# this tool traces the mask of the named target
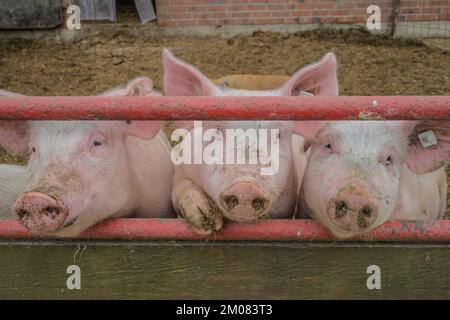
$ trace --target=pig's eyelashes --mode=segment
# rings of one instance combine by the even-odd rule
[[[93,140],[92,146],[94,147],[98,147],[102,145],[103,145],[103,141],[99,140]]]
[[[392,156],[390,154],[389,157],[388,155],[384,161],[383,160],[383,165],[388,166],[392,165],[394,161]]]
[[[90,147],[92,149],[94,149],[102,146],[106,144],[106,140],[104,136],[99,134],[98,134],[91,138]]]

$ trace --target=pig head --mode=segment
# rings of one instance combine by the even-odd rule
[[[310,157],[305,171],[301,195],[302,209],[312,217],[318,219],[338,237],[346,238],[367,232],[383,223],[390,218],[416,220],[428,220],[441,218],[445,212],[447,188],[444,166],[450,154],[450,122],[446,121],[419,122],[415,121],[332,121],[328,122],[318,121],[306,123],[299,121],[296,128],[307,140],[310,147]],[[425,146],[421,144],[420,138],[423,133],[435,136],[437,140],[436,144]]]
[[[294,132],[294,123],[289,121],[204,121],[201,125],[207,141],[221,141],[225,146],[219,157],[221,161],[213,163],[177,163],[172,198],[174,206],[178,213],[185,218],[198,233],[206,234],[222,228],[223,218],[241,223],[251,223],[263,218],[286,218],[292,215],[296,201],[297,179],[294,170],[295,165],[292,154],[291,138]],[[224,85],[218,86],[194,67],[175,58],[166,48],[163,53],[164,73],[164,88],[166,96],[283,96],[300,95],[303,90],[316,95],[337,95],[336,59],[330,52],[317,63],[301,69],[285,82],[282,87],[271,90],[255,90],[231,89]],[[191,137],[195,137],[197,133],[193,121],[177,121],[178,128],[172,136],[175,143],[182,137],[183,151],[189,147],[195,150]],[[253,151],[257,160],[253,162],[228,162],[228,155],[243,152],[248,160],[250,155]],[[266,137],[260,135],[254,140],[246,139],[248,132],[267,133]],[[262,160],[263,146],[272,152],[267,162]],[[241,139],[249,143],[234,144],[234,139]],[[262,174],[265,169],[271,170],[272,174]],[[208,150],[204,140],[201,149]],[[228,135],[231,129],[234,134]]]
[[[132,215],[157,216],[167,216],[171,213],[170,199],[171,181],[173,173],[168,144],[160,130],[161,122],[155,121],[0,121],[0,142],[5,149],[14,154],[30,154],[28,165],[30,173],[25,192],[16,200],[13,210],[19,222],[33,233],[61,236],[75,236],[92,225],[106,218]],[[108,96],[157,95],[149,78],[137,78],[129,83],[125,88],[118,88],[102,94]]]

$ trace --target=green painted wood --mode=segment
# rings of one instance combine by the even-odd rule
[[[264,299],[337,298],[387,298],[402,299],[407,298],[450,299],[450,245],[414,245],[343,243],[338,244],[238,242],[136,242],[79,242],[61,241],[57,242],[0,242],[0,299],[11,298],[57,298],[61,299],[86,298],[122,298],[168,299],[184,298],[201,299],[260,298]],[[81,290],[68,290],[66,286],[66,268],[73,263],[81,267]],[[367,290],[367,266],[376,264],[381,268],[381,290]]]

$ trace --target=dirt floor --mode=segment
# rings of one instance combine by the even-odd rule
[[[303,66],[317,60],[330,50],[337,55],[339,68],[338,72],[341,95],[450,95],[450,51],[438,46],[429,46],[413,41],[397,40],[371,36],[361,31],[347,32],[321,32],[300,33],[291,35],[273,33],[255,32],[252,36],[229,38],[194,38],[180,37],[148,38],[144,39],[119,33],[109,38],[95,33],[91,38],[69,44],[16,40],[0,41],[0,88],[31,95],[93,95],[116,86],[124,84],[136,76],[147,76],[152,78],[157,89],[161,90],[163,73],[161,58],[162,48],[169,48],[176,56],[193,64],[208,76],[214,78],[236,73],[271,74],[290,75]],[[24,162],[24,159],[13,158],[0,151],[0,162]]]
[[[298,68],[315,61],[329,51],[333,51],[337,55],[339,66],[340,95],[450,95],[450,53],[446,50],[431,48],[411,42],[373,37],[363,33],[310,33],[291,35],[257,32],[252,36],[227,39],[221,38],[195,38],[177,37],[141,39],[119,34],[110,38],[105,38],[100,35],[72,44],[39,43],[22,40],[0,42],[0,87],[30,95],[91,95],[124,83],[137,76],[149,76],[154,80],[156,88],[162,89],[162,72],[161,53],[163,48],[168,47],[179,57],[197,66],[207,75],[212,78],[234,73],[279,74],[293,74]]]

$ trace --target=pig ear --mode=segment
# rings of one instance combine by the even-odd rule
[[[127,90],[126,95],[129,96],[150,96],[154,95],[159,96],[161,95],[153,89],[153,83],[151,79],[145,77],[141,77],[133,80],[128,84],[126,90]]]
[[[410,148],[405,161],[409,168],[417,174],[423,174],[431,172],[445,165],[450,157],[450,121],[423,121],[419,122],[413,121],[408,121],[405,126],[405,130],[409,133]],[[433,141],[435,136],[436,141]]]
[[[154,138],[158,133],[160,131],[162,122],[160,121],[128,121],[124,124],[126,126],[124,130],[125,134],[137,137],[141,139],[148,140]]]
[[[126,134],[138,137],[139,138],[147,140],[151,139],[156,136],[161,128],[162,121],[127,121],[126,124]],[[143,77],[141,78],[137,78],[133,80],[128,84],[127,89],[127,96],[159,96],[161,95],[153,90],[153,85],[152,80],[148,78]]]
[[[177,59],[170,53],[168,49],[164,49],[163,52],[164,78],[164,91],[166,96],[210,96],[214,94],[214,92],[219,90],[217,86],[197,69],[190,65]]]
[[[151,79],[145,77],[142,77],[131,80],[125,88],[121,88],[110,90],[102,94],[105,96],[160,96],[160,94],[153,89],[153,84]],[[159,131],[161,127],[161,121],[120,121],[120,125],[125,135],[135,136],[142,139],[148,140],[153,138]]]
[[[0,145],[9,153],[13,155],[23,155],[27,154],[28,150],[29,139],[28,134],[28,127],[26,121],[0,121]],[[0,98],[11,97],[25,97],[25,95],[4,90],[0,89]]]
[[[0,89],[0,98],[3,97],[24,97],[26,96],[18,93],[11,92],[6,90]]]
[[[294,126],[294,132],[304,137],[305,139],[310,140],[314,140],[320,131],[327,123],[327,121],[297,121]]]
[[[298,96],[302,90],[316,95],[327,96],[338,96],[338,84],[336,71],[337,67],[336,56],[332,53],[327,53],[319,62],[305,67],[297,71],[278,91],[283,96]]]
[[[158,92],[154,90],[152,80],[148,78],[144,77],[140,77],[135,79],[131,80],[125,88],[121,87],[107,91],[102,94],[104,96],[161,96]]]

